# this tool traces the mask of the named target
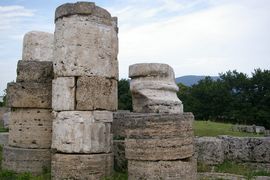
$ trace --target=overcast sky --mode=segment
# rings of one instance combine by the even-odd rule
[[[250,74],[255,68],[270,69],[270,0],[106,0],[96,0],[96,5],[106,8],[113,16],[117,16],[119,20],[119,52],[120,78],[128,78],[128,66],[135,63],[150,62],[166,63],[170,65],[174,68],[176,76],[191,75],[218,75],[218,73],[236,69],[236,70]],[[22,41],[23,35],[29,31],[34,30],[54,32],[54,10],[60,5],[67,2],[74,2],[76,1],[53,0],[0,0],[0,95],[3,94],[7,82],[15,80],[16,76],[16,65],[18,60],[21,59]]]

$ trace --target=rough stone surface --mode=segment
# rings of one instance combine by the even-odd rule
[[[62,18],[56,18],[55,29],[55,48],[54,71],[56,76],[98,76],[118,79],[118,63],[117,59],[118,49],[118,37],[115,25],[115,20],[111,18],[110,14],[105,10],[96,6],[92,3],[77,3],[73,4],[66,4],[59,7],[56,11],[56,17],[60,17],[65,16]]]
[[[7,92],[8,107],[15,107],[34,108],[51,108],[51,103],[52,87],[51,83],[8,83]]]
[[[8,143],[9,133],[7,132],[1,132],[0,135],[0,144],[1,146],[9,144]]]
[[[231,160],[238,162],[249,162],[266,163],[270,163],[270,139],[269,137],[261,138],[239,137],[222,136],[220,137],[223,141],[224,145],[224,152],[226,159]]]
[[[74,110],[75,110],[75,88],[76,90],[75,83],[75,77],[58,77],[52,81],[52,107],[54,111]]]
[[[198,162],[205,164],[212,165],[220,164],[223,163],[224,159],[224,155],[223,142],[222,140],[214,137],[199,137],[201,138],[196,138],[195,141],[196,148],[195,148],[198,156],[197,158]]]
[[[192,124],[194,117],[192,113],[174,114],[150,113],[143,113],[121,112],[115,112],[113,116],[114,120],[112,126],[112,130],[115,138],[124,138],[128,137],[133,138],[149,138],[154,137],[152,138],[163,137],[161,138],[178,137],[193,136],[192,129]]]
[[[106,19],[111,20],[111,16],[109,12],[106,10],[95,5],[95,3],[91,2],[77,2],[75,3],[67,3],[60,6],[56,9],[55,16],[55,20],[57,20],[59,18],[65,17],[78,14],[83,15],[88,15],[95,16]]]
[[[4,146],[3,151],[3,158],[2,165],[3,169],[11,170],[16,172],[19,173],[25,172],[29,172],[35,175],[37,174],[41,174],[42,173],[44,168],[49,169],[50,169],[51,159],[51,154],[49,149],[31,149],[17,148],[6,146]]]
[[[114,169],[119,172],[126,172],[127,170],[127,166],[128,162],[126,158],[125,157],[125,141],[123,140],[114,140],[113,143],[114,160]]]
[[[131,78],[130,85],[130,89],[132,94],[133,106],[133,112],[148,113],[183,113],[183,107],[182,103],[178,98],[176,93],[179,89],[175,82],[175,77],[173,69],[169,65],[165,64],[151,63],[144,63],[140,64],[134,64],[129,67],[129,77]]]
[[[47,83],[51,83],[51,82],[53,78],[53,63],[48,61],[24,61],[20,60],[19,62],[18,60],[17,71],[17,77],[16,82],[28,82]]]
[[[117,94],[117,81],[112,79],[108,79],[103,77],[89,77],[83,76],[85,77],[79,77],[77,81],[76,98],[77,103],[76,106],[76,110],[104,110],[115,111],[117,108],[118,103]]]
[[[139,161],[129,160],[128,165],[129,172],[128,177],[129,180],[139,180],[137,179],[144,180],[155,180],[159,179],[166,180],[196,180],[196,172],[197,170],[196,161],[194,158],[190,158],[183,161],[180,160],[176,161]]]
[[[39,61],[53,61],[53,57],[54,39],[54,35],[51,33],[35,31],[31,31],[31,32],[26,33],[23,40],[23,47],[22,60]]]
[[[56,117],[53,124],[52,148],[59,152],[72,153],[106,153],[111,152],[112,148],[112,135],[110,130],[111,126],[111,123],[107,123],[101,122],[97,118],[101,116],[95,116],[93,112],[85,111],[64,111],[56,114]],[[109,114],[111,112],[105,112]]]
[[[49,149],[51,145],[52,127],[52,123],[53,117],[51,111],[52,110],[40,109],[14,109],[11,113],[9,131],[10,135],[9,136],[9,145],[14,147],[27,148],[35,148],[42,149],[47,148]]]
[[[66,179],[81,180],[85,179],[90,180],[96,180],[111,176],[111,175],[113,171],[113,154],[91,154],[93,155],[87,154],[54,154],[52,157],[52,171],[51,169],[52,179],[55,180]]]
[[[198,180],[216,180],[220,179],[225,180],[247,180],[244,176],[232,174],[224,173],[215,173],[205,172],[203,173],[198,173]]]
[[[184,159],[193,156],[194,152],[193,139],[191,136],[190,138],[186,137],[187,138],[180,138],[158,139],[126,139],[125,142],[125,155],[128,160],[147,160],[151,161],[164,160],[175,160]]]
[[[255,177],[255,180],[270,180],[270,177],[268,176],[259,176]]]

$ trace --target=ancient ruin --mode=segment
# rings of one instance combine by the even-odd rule
[[[192,124],[194,120],[193,114],[189,112],[184,112],[183,104],[176,94],[179,89],[176,83],[173,68],[166,64],[152,63],[135,64],[130,66],[129,70],[130,84],[134,112],[124,111],[117,111],[118,77],[118,31],[117,18],[111,16],[108,11],[90,2],[65,3],[55,10],[55,35],[49,33],[34,31],[27,33],[24,38],[22,60],[18,61],[16,82],[8,84],[7,94],[10,111],[9,134],[7,143],[7,133],[0,136],[0,144],[4,144],[2,168],[18,172],[29,172],[33,174],[41,174],[44,168],[50,170],[52,180],[69,179],[88,179],[92,180],[103,179],[111,176],[114,170],[128,172],[128,179],[133,180],[142,179],[191,180],[209,178],[242,178],[242,176],[225,176],[219,173],[197,174],[197,162],[212,166],[220,164],[227,160],[253,165],[255,169],[270,169],[270,143],[269,138],[241,138],[225,136],[213,137],[194,137]],[[267,130],[251,126],[253,132],[261,133]]]
[[[73,3],[75,4],[68,3],[56,8],[55,19],[55,29],[54,40],[55,44],[54,53],[54,75],[52,97],[52,105],[54,112],[52,143],[52,149],[55,153],[52,156],[52,179],[91,179],[95,180],[111,175],[113,171],[113,162],[112,143],[111,124],[113,120],[113,111],[117,110],[117,95],[118,63],[117,59],[118,49],[117,24],[117,19],[111,17],[110,13],[92,3],[84,2]]]
[[[40,174],[45,168],[50,169],[51,154],[50,151],[52,127],[51,100],[51,83],[53,76],[53,66],[51,61],[53,42],[53,34],[33,31],[28,33],[25,35],[23,44],[24,48],[22,59],[18,62],[17,71],[17,78],[15,83],[9,83],[7,90],[8,105],[11,109],[9,127],[9,135],[8,146],[4,146],[3,153],[3,161],[2,165],[4,169],[12,170],[16,172],[30,172],[34,174]],[[44,47],[47,47],[45,51]],[[44,52],[46,56],[43,55]]]
[[[177,97],[176,93],[179,89],[175,82],[175,77],[173,69],[169,65],[165,64],[153,63],[144,63],[140,64],[134,64],[129,67],[129,77],[131,78],[130,85],[130,89],[132,94],[133,110],[134,112],[147,113],[183,113],[183,106],[181,101]]]

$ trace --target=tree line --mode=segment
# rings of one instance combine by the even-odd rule
[[[247,74],[235,70],[219,74],[219,78],[215,80],[210,77],[208,77],[189,87],[179,83],[179,91],[177,94],[179,98],[183,103],[185,112],[193,112],[196,120],[207,120],[227,122],[237,124],[253,124],[265,126],[266,128],[270,129],[270,71],[268,70],[255,69],[250,78]],[[129,88],[129,80],[125,79],[121,79],[119,82],[118,95],[119,102],[118,107],[119,109],[130,110],[132,111],[132,100]]]

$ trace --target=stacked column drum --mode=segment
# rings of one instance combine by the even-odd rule
[[[9,129],[9,137],[8,146],[5,146],[3,152],[3,160],[2,165],[4,169],[12,170],[16,172],[30,172],[34,174],[40,174],[44,169],[49,169],[50,167],[51,156],[50,149],[51,145],[52,127],[51,98],[53,71],[52,57],[53,45],[53,34],[42,32],[31,31],[25,35],[23,45],[23,59],[18,62],[17,69],[17,77],[16,82],[8,83],[7,92],[8,105],[11,109]]]
[[[130,66],[130,77],[132,78],[130,83],[133,100],[133,107],[138,113],[130,113],[125,115],[129,122],[126,126],[125,155],[128,160],[128,171],[130,180],[137,179],[147,179],[151,180],[158,179],[167,179],[196,180],[196,161],[194,157],[193,131],[192,124],[194,118],[192,113],[182,113],[183,108],[181,101],[177,98],[176,93],[177,88],[174,79],[174,72],[168,65],[162,64],[151,64],[138,64]]]
[[[111,124],[113,120],[113,111],[117,110],[117,95],[118,63],[117,58],[118,50],[117,19],[112,17],[106,10],[96,6],[94,3],[86,2],[79,2],[72,4],[68,3],[61,6],[56,9],[55,18],[55,24],[54,73],[55,77],[52,87],[52,105],[54,112],[52,144],[52,148],[55,153],[52,157],[52,179],[99,179],[111,175],[113,168],[112,138],[111,129]]]

